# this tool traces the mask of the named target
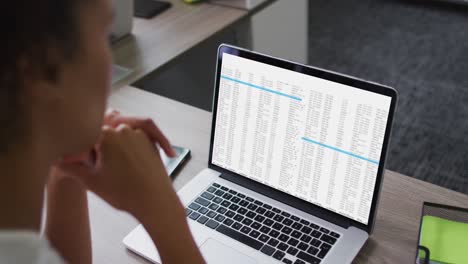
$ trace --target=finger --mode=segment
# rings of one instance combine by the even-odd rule
[[[126,131],[130,130],[131,128],[130,126],[125,123],[120,123],[116,128],[115,130],[119,132]]]
[[[110,108],[106,111],[104,119],[104,124],[115,123],[111,120],[113,120],[117,117],[120,116],[120,112],[116,110]]]
[[[146,126],[149,126],[148,130],[152,132],[151,137],[151,139],[157,143],[164,151],[169,157],[175,157],[176,153],[172,147],[171,143],[168,139],[158,127],[152,122]]]
[[[105,123],[102,127],[102,131],[105,132],[111,131],[112,129],[112,127],[106,124]]]
[[[99,147],[102,143],[108,140],[109,140],[113,133],[115,133],[114,129],[111,127],[107,125],[103,125],[102,128],[101,134],[99,137],[98,142],[97,142],[95,147]]]
[[[117,110],[112,108],[109,108],[107,109],[105,114],[108,115],[116,114],[120,114],[120,111]]]
[[[146,120],[142,120],[142,129],[148,136],[149,134],[150,139],[159,145],[164,151],[167,155],[171,157],[175,157],[176,154],[171,145],[169,140],[151,119],[144,119]]]
[[[98,151],[98,152],[107,150],[107,149],[112,147],[114,144],[116,133],[116,129],[113,128],[105,124],[102,128],[101,134],[99,139],[95,147]]]
[[[144,131],[151,141],[160,145],[168,156],[172,157],[176,157],[176,154],[167,138],[151,119],[145,118],[147,119],[132,117],[118,116],[111,120],[109,125],[114,126],[118,126],[118,124],[124,123],[134,129],[140,129]]]

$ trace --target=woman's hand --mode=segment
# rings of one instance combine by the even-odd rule
[[[129,126],[134,129],[139,129],[145,132],[149,139],[156,145],[162,148],[165,152],[167,156],[171,157],[175,157],[176,154],[166,136],[162,132],[150,118],[142,118],[129,116],[125,116],[121,115],[119,111],[113,110],[108,110],[105,115],[104,120],[104,125],[110,127],[115,128],[121,124],[125,124]],[[95,148],[87,152],[71,155],[65,157],[61,160],[59,164],[74,163],[81,163],[85,164],[94,163],[96,156],[96,150]]]
[[[105,126],[102,132],[101,140],[98,145],[95,165],[92,167],[81,164],[72,163],[62,164],[61,169],[80,180],[92,191],[116,208],[132,213],[138,218],[145,209],[141,207],[148,203],[157,203],[167,199],[167,197],[174,197],[176,196],[157,149],[142,130],[135,130],[125,124],[121,124],[116,128]]]
[[[166,136],[162,132],[150,118],[142,118],[126,116],[121,115],[118,111],[114,110],[110,110],[106,115],[104,120],[104,124],[111,127],[115,128],[122,124],[124,124],[132,128],[141,130],[148,136],[149,140],[158,145],[162,148],[169,157],[175,157],[176,154]]]
[[[140,214],[142,204],[149,202],[148,200],[160,197],[164,200],[168,197],[176,197],[169,178],[159,155],[156,143],[171,157],[175,154],[168,140],[150,119],[121,116],[118,112],[113,111],[106,115],[101,137],[94,150],[90,153],[67,157],[59,164],[58,168],[67,175],[71,176],[84,183],[87,187],[116,208],[130,212],[138,218]]]

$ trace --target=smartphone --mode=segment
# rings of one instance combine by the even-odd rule
[[[169,2],[154,0],[134,0],[134,16],[137,17],[142,18],[149,19],[163,12],[168,9],[173,5]]]
[[[169,176],[173,176],[173,174],[177,169],[183,165],[186,160],[190,157],[190,151],[189,149],[177,146],[172,146],[176,153],[176,156],[173,158],[168,157],[160,147],[160,155],[167,172]]]

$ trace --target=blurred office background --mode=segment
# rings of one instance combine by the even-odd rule
[[[220,43],[230,43],[273,55],[343,73],[395,87],[400,95],[387,165],[389,169],[468,194],[468,5],[434,1],[398,0],[279,0],[250,18],[238,22],[236,27],[219,33],[182,56],[174,63],[155,74],[134,84],[149,91],[211,111],[216,49]]]

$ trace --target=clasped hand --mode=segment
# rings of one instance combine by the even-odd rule
[[[175,154],[168,140],[152,120],[133,117],[126,117],[115,111],[111,111],[106,114],[100,138],[93,149],[87,153],[65,157],[54,167],[67,177],[72,177],[82,183],[87,188],[99,196],[115,208],[129,212],[138,218],[144,214],[145,210],[144,205],[148,203],[154,204],[176,195],[159,155],[158,146],[162,148],[168,156],[174,156]]]

